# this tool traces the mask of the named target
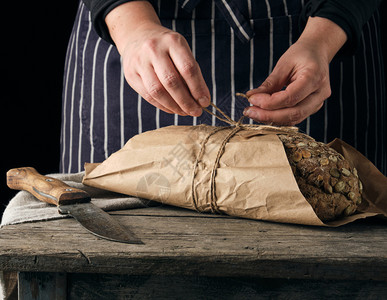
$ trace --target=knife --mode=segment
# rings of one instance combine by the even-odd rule
[[[101,238],[113,241],[134,244],[144,244],[132,231],[118,223],[113,217],[98,207],[91,203],[91,199],[87,192],[76,188],[71,187],[60,180],[39,174],[34,168],[30,167],[10,169],[7,173],[7,184],[11,189],[28,191],[41,201],[56,205],[60,214],[68,214],[75,218],[81,225],[93,234]]]

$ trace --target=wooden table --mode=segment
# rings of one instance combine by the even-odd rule
[[[121,223],[131,227],[146,245],[133,245],[107,241],[89,234],[74,219],[66,219],[7,226],[0,229],[0,270],[19,271],[19,296],[23,299],[118,299],[265,299],[271,298],[301,299],[355,299],[386,299],[387,291],[387,221],[378,219],[363,220],[338,228],[320,228],[255,221],[215,215],[203,214],[181,209],[164,206],[158,207],[111,212]]]

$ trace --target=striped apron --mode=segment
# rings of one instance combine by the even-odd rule
[[[153,4],[164,26],[181,33],[187,40],[196,59],[200,66],[214,103],[235,120],[240,118],[244,109],[248,104],[246,100],[234,97],[236,92],[245,92],[260,85],[270,73],[280,57],[299,36],[298,19],[304,0],[217,0],[211,1],[189,0],[153,0]],[[93,29],[88,9],[80,2],[78,11],[70,39],[65,63],[60,168],[61,172],[71,173],[81,171],[85,162],[100,162],[122,147],[127,140],[139,133],[170,125],[194,125],[198,124],[225,125],[214,117],[206,113],[199,117],[185,117],[164,113],[141,98],[125,81],[118,52],[114,46],[99,38]],[[364,28],[356,55],[345,57],[337,57],[331,62],[330,71],[332,95],[325,103],[322,109],[299,125],[300,129],[320,141],[328,142],[337,137],[352,145],[369,158],[383,173],[387,175],[387,112],[378,13],[375,13]]]

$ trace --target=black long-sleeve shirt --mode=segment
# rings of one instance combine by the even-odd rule
[[[326,18],[332,21],[341,27],[345,32],[347,36],[347,41],[341,52],[353,53],[357,47],[360,39],[362,28],[371,16],[379,6],[382,0],[310,0],[305,5],[300,17],[300,28],[304,27],[309,16]],[[111,43],[113,43],[106,25],[105,20],[106,15],[113,9],[119,5],[134,0],[82,0],[91,12],[91,16],[94,28],[101,37]]]

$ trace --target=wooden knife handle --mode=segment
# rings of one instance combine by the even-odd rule
[[[69,186],[60,180],[39,174],[33,167],[25,167],[23,168],[18,168],[12,169],[7,172],[7,184],[11,189],[28,191],[41,201],[56,205],[62,205],[89,202],[91,197],[84,191]]]

